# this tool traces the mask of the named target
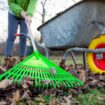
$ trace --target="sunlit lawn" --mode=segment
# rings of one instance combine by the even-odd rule
[[[51,55],[49,58],[49,60],[51,60],[56,63],[59,64],[62,59],[63,59],[63,55],[59,55],[55,56],[56,55]],[[82,60],[82,55],[80,54],[78,55],[75,56],[75,57],[77,64],[82,64],[83,63]],[[69,55],[66,61],[66,64],[73,64],[73,61],[71,57]],[[0,56],[0,65],[2,65],[4,60],[4,56]],[[15,56],[17,59],[18,61],[18,57]]]
[[[2,65],[3,64],[4,56],[0,56],[0,65]]]
[[[58,64],[59,64],[59,63],[63,58],[63,56],[54,56],[54,55],[50,57],[51,60]],[[81,53],[80,55],[76,55],[75,58],[77,64],[83,64],[83,59]],[[66,62],[64,63],[69,64],[73,64],[73,61],[71,57],[72,56],[68,56]]]

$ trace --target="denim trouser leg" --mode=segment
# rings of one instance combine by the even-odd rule
[[[7,56],[12,56],[12,53],[15,37],[16,39],[15,34],[17,33],[18,25],[20,25],[20,33],[26,33],[27,35],[28,32],[27,27],[25,23],[25,20],[23,19],[18,18],[15,16],[9,13],[8,16],[8,36],[6,44],[5,53],[4,51],[6,57]],[[25,56],[26,54],[26,38],[23,36],[21,36],[20,39],[20,54],[19,52],[20,56]]]
[[[26,37],[22,36],[20,36],[20,53],[19,51],[20,56],[25,56],[26,54],[26,49],[27,51],[26,46]],[[24,19],[23,18],[20,22],[20,33],[24,33],[27,34],[28,32],[27,26]]]
[[[7,56],[12,56],[12,52],[15,38],[15,35],[17,31],[18,26],[18,22],[17,18],[13,15],[9,13],[8,16],[8,36],[6,44],[5,53],[4,51],[6,57]]]

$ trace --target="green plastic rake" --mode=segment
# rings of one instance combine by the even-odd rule
[[[21,83],[21,82],[24,77],[28,77],[33,78],[35,79],[34,83],[34,87],[37,88],[49,88],[53,87],[55,88],[59,87],[58,88],[62,86],[66,88],[73,88],[79,86],[83,86],[83,82],[80,80],[76,78],[69,73],[64,70],[55,64],[51,61],[49,60],[37,51],[36,46],[33,39],[31,35],[32,35],[32,33],[29,26],[27,24],[28,30],[29,28],[29,32],[28,36],[29,36],[32,43],[33,49],[34,49],[34,53],[33,54],[29,56],[21,62],[9,70],[4,73],[5,74],[0,75],[0,80],[4,79],[4,78],[8,79],[13,78],[14,82],[17,81],[15,82]]]

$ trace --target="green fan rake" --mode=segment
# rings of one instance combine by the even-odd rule
[[[14,82],[22,83],[21,82],[24,77],[29,77],[36,80],[34,82],[34,87],[37,88],[52,88],[50,87],[58,88],[62,86],[65,88],[73,88],[79,86],[83,86],[83,82],[80,80],[76,78],[69,73],[64,70],[55,64],[51,61],[49,60],[37,51],[36,46],[32,37],[32,33],[30,28],[28,24],[27,25],[29,32],[28,36],[30,39],[31,40],[34,51],[34,53],[33,54],[29,56],[21,62],[20,63],[16,65],[12,68],[1,75],[0,76],[0,80],[5,79],[3,78],[8,79],[13,78]]]

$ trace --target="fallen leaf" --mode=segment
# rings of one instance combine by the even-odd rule
[[[7,105],[7,102],[6,101],[2,101],[1,100],[0,105]]]
[[[104,81],[105,83],[105,75],[100,75],[98,79],[101,81]]]
[[[52,97],[50,101],[49,105],[58,105],[58,99],[56,97]]]
[[[5,79],[1,81],[0,84],[0,89],[4,89],[8,87],[10,85],[12,85],[13,81],[12,79],[8,80],[9,79]]]
[[[25,91],[20,99],[21,100],[30,99],[28,92],[30,91],[27,91],[29,90]]]
[[[24,77],[21,83],[21,86],[25,89],[27,89],[31,86],[33,86],[33,80],[35,80],[29,77],[25,77],[25,79]]]
[[[0,69],[3,73],[4,72],[7,70],[1,66],[0,65]]]
[[[56,70],[53,66],[50,70],[50,73],[54,75],[56,74]]]
[[[16,105],[18,104],[14,101],[9,105]]]
[[[65,60],[63,58],[59,64],[61,68],[62,67],[64,70],[66,66],[65,64]]]
[[[85,70],[81,70],[80,72],[79,79],[83,81],[84,82],[86,82],[86,71]]]
[[[48,84],[52,82],[52,80],[44,80],[40,82],[42,83],[41,84],[47,85]]]
[[[66,105],[71,105],[72,101],[72,96],[64,97],[66,96],[63,97],[66,102]]]
[[[40,102],[39,101],[39,105],[46,105],[44,103]]]
[[[34,105],[36,104],[32,101],[34,100],[27,100],[26,103],[28,105]]]
[[[39,96],[34,99],[39,102],[44,103],[44,100],[40,94]]]
[[[105,95],[101,95],[103,96],[99,96],[96,98],[100,101],[104,101],[105,103]]]
[[[91,81],[92,82],[89,84],[94,85],[96,86],[99,81],[100,80],[94,79],[95,80]]]
[[[14,93],[13,94],[13,102],[18,102],[20,99],[20,91],[18,90]]]
[[[60,102],[59,101],[59,105],[68,105],[66,103]]]

